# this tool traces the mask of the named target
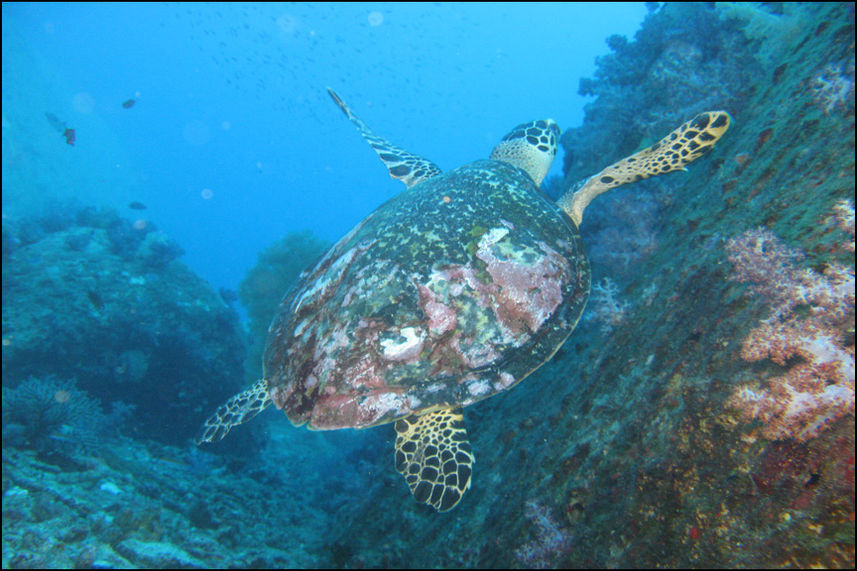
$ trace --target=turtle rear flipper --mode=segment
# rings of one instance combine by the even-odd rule
[[[683,124],[655,144],[613,164],[586,180],[579,189],[572,189],[560,198],[558,205],[579,225],[582,219],[582,212],[596,196],[606,191],[628,183],[678,170],[686,170],[685,166],[705,154],[730,127],[730,115],[724,111],[703,112]]]
[[[419,502],[429,504],[438,511],[445,512],[455,507],[469,486],[474,459],[464,424],[463,416],[460,410],[443,410],[436,412],[410,416],[395,422],[395,428],[397,433],[395,445],[396,468],[405,478],[415,499]]]
[[[217,409],[215,413],[206,420],[199,435],[195,440],[196,444],[220,440],[230,431],[232,427],[247,421],[269,406],[272,402],[268,394],[268,385],[266,379],[261,379],[252,386],[246,390],[232,397]]]
[[[356,116],[345,103],[332,89],[328,88],[328,92],[334,101],[357,128],[361,135],[370,145],[388,169],[391,177],[405,183],[408,188],[441,173],[441,169],[429,160],[411,153],[394,145],[385,139],[374,134],[363,121]]]

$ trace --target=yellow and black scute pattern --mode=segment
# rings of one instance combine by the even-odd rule
[[[460,410],[444,410],[418,416],[414,415],[396,422],[396,469],[404,476],[415,499],[432,506],[438,511],[444,512],[454,508],[470,485],[474,459]]]

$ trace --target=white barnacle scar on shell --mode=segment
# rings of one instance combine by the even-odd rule
[[[421,350],[423,342],[423,338],[422,333],[413,327],[407,327],[402,329],[397,333],[405,339],[401,341],[390,339],[382,340],[381,344],[384,349],[384,357],[389,360],[405,360],[417,356]]]

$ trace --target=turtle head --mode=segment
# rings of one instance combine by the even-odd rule
[[[492,151],[490,159],[509,163],[526,171],[536,184],[540,185],[549,170],[557,150],[557,144],[560,134],[559,126],[551,119],[546,119],[525,123],[517,126],[505,136],[499,144]]]

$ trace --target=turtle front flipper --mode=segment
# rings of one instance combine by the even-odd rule
[[[597,195],[627,183],[678,170],[686,170],[685,166],[705,154],[726,131],[730,124],[730,115],[724,111],[713,111],[699,114],[673,131],[657,143],[609,166],[597,174],[587,179],[579,189],[572,189],[559,199],[558,204],[579,226],[583,211]]]
[[[261,379],[252,386],[246,390],[230,398],[227,402],[220,406],[214,414],[205,421],[200,434],[195,440],[196,444],[220,440],[230,431],[232,427],[247,421],[269,406],[272,402],[269,396],[267,379]]]
[[[442,172],[440,168],[430,161],[409,152],[394,145],[385,139],[374,134],[363,121],[356,116],[345,103],[332,89],[328,88],[328,92],[334,101],[357,128],[361,135],[371,146],[388,169],[391,177],[402,181],[409,188]]]
[[[469,487],[474,459],[461,410],[446,410],[410,416],[395,422],[395,428],[397,433],[395,445],[396,468],[405,478],[415,499],[419,502],[428,504],[443,513],[455,507]]]

